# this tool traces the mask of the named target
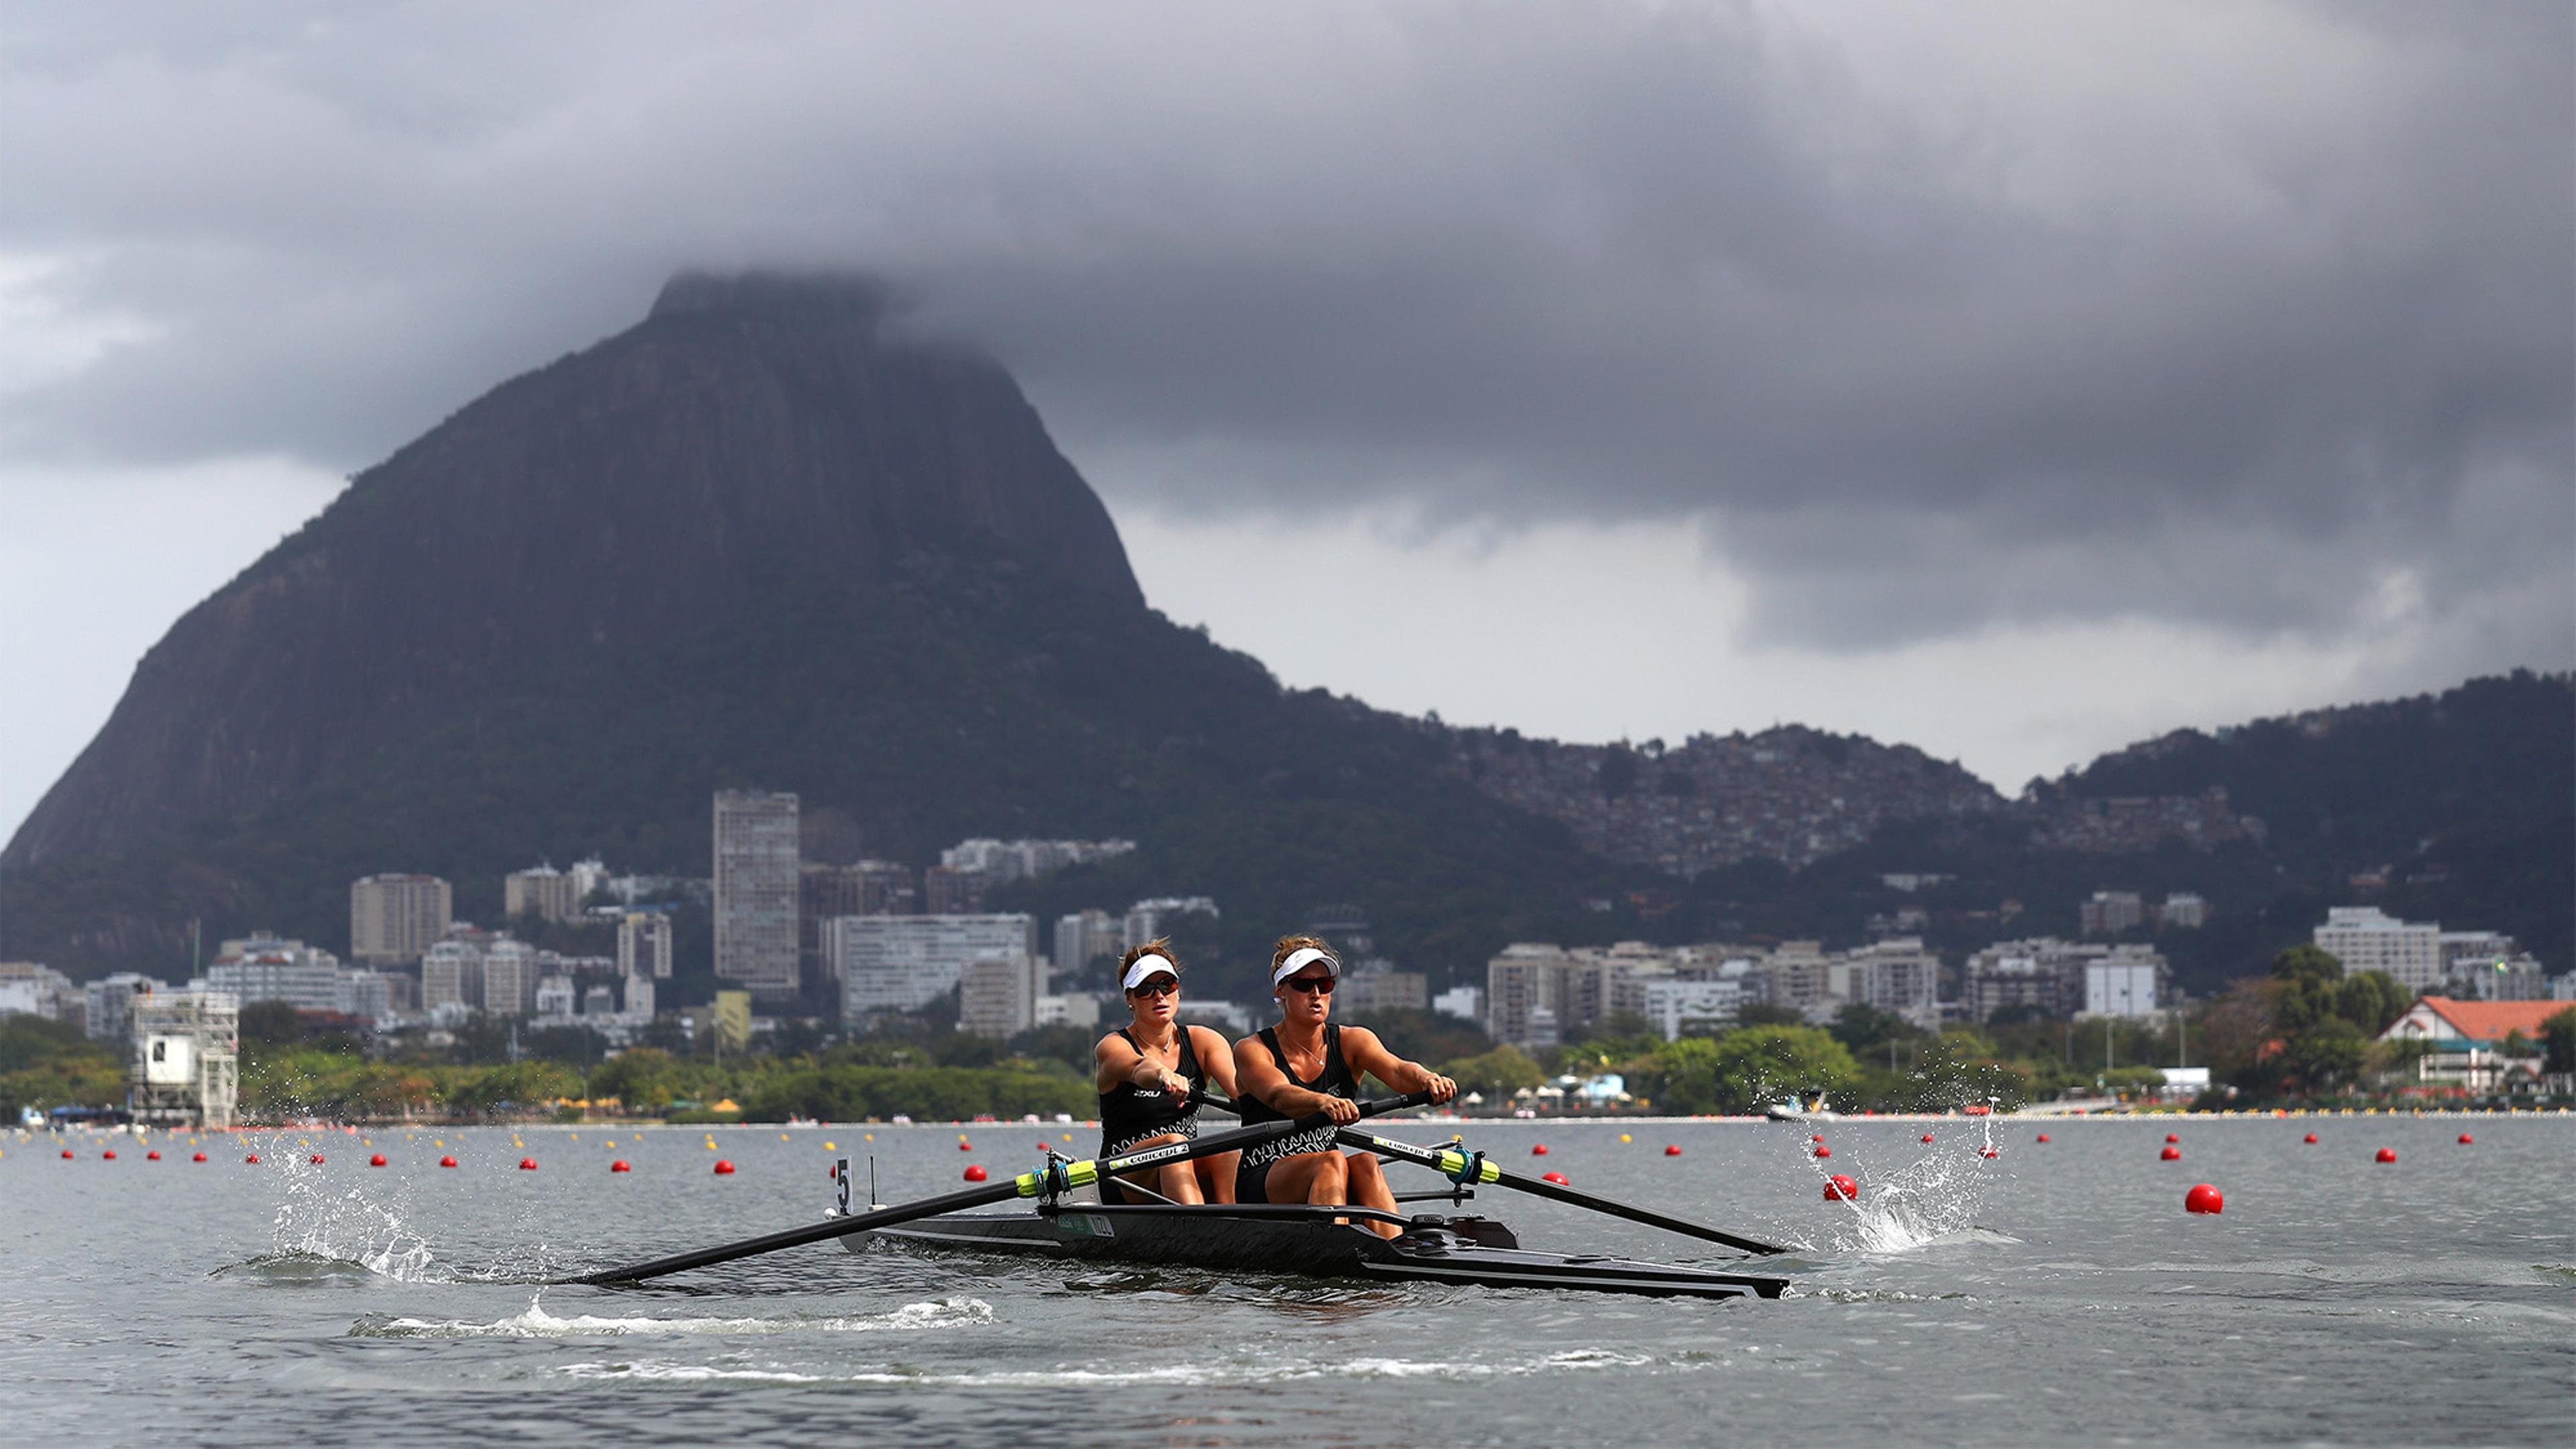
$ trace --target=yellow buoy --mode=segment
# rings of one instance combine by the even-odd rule
[[[828,1141],[823,1144],[825,1151],[831,1151],[836,1150],[835,1143]]]

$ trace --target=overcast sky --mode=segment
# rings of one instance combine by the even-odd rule
[[[631,324],[681,266],[854,265],[897,279],[923,325],[976,337],[1011,366],[1119,522],[1150,600],[1279,671],[1392,707],[1590,741],[1803,722],[1917,743],[2005,787],[2163,729],[2442,686],[2479,671],[2576,664],[2576,25],[2555,1],[2454,5],[712,6],[335,5],[0,7],[0,566],[0,829],[11,829],[106,717],[135,661],[175,618],[391,450],[503,378]]]

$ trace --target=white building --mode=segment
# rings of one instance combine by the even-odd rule
[[[85,1009],[84,1028],[88,1039],[123,1041],[130,1035],[136,997],[169,992],[169,985],[134,972],[120,972],[98,981],[87,983],[82,989]]]
[[[534,991],[534,1013],[537,1017],[568,1019],[578,1014],[579,990],[570,976],[550,975],[540,979]]]
[[[799,798],[791,792],[722,791],[714,797],[714,859],[715,975],[722,981],[771,999],[795,996],[799,989],[798,917],[800,895]]]
[[[1937,954],[1926,949],[1917,937],[1898,937],[1880,941],[1851,954],[1844,960],[1842,1000],[1866,1005],[1897,1015],[1921,1030],[1938,1031],[1942,1020],[1938,992],[1940,964]]]
[[[1123,921],[1103,910],[1087,909],[1080,912],[1059,917],[1053,928],[1053,963],[1057,973],[1070,975],[1081,972],[1092,960],[1104,955],[1115,958],[1125,949]]]
[[[2380,970],[2414,993],[2440,989],[2446,973],[2440,926],[2435,923],[2407,923],[2388,916],[2376,907],[2336,907],[2329,910],[2327,922],[2313,929],[2313,945],[2340,960],[2348,975]]]
[[[839,917],[826,923],[826,953],[831,971],[842,984],[844,1018],[855,1021],[879,1011],[918,1011],[958,984],[966,964],[973,960],[1035,956],[1034,918],[1024,913],[1003,914]]]
[[[284,1001],[299,1010],[327,1013],[338,1011],[340,962],[335,955],[298,941],[268,936],[223,941],[217,958],[209,965],[205,979],[208,988],[245,1006],[262,1001]]]
[[[2159,908],[2157,917],[2159,925],[2166,929],[2202,929],[2208,924],[2210,911],[2207,901],[2197,894],[2176,892],[2167,895]]]
[[[484,989],[482,939],[484,933],[468,931],[453,935],[432,945],[422,957],[421,1006],[426,1012],[447,1008],[463,1010],[480,1008]]]
[[[37,962],[0,962],[0,1016],[22,1014],[38,1016],[50,1020],[67,1020],[84,1009],[84,994],[63,973]]]
[[[619,973],[629,978],[642,976],[667,980],[672,974],[672,928],[669,916],[661,912],[629,912],[620,918],[617,961]]]
[[[405,973],[362,969],[344,969],[339,974],[337,1011],[375,1023],[382,1023],[418,1008],[418,983]]]
[[[1168,921],[1173,917],[1189,914],[1221,915],[1212,898],[1198,896],[1185,898],[1169,897],[1140,900],[1130,907],[1124,919],[1122,950],[1133,949],[1169,935]]]
[[[2130,1018],[2152,1016],[2160,1010],[2160,982],[2166,970],[2162,957],[2151,951],[2123,945],[2103,959],[2085,963],[2085,1016]]]
[[[483,988],[480,1005],[487,1014],[524,1015],[534,1009],[538,983],[544,971],[539,952],[533,945],[498,932],[482,945]]]
[[[1432,1009],[1438,1013],[1482,1024],[1484,1019],[1483,998],[1483,987],[1471,984],[1458,986],[1437,994],[1432,999]]]
[[[1114,858],[1133,851],[1136,843],[1126,840],[1097,841],[1021,839],[1008,841],[974,837],[942,851],[941,865],[947,869],[979,872],[996,884],[1029,878],[1072,866]]]
[[[1646,1017],[1665,1040],[1674,1040],[1683,1036],[1704,1034],[1733,1025],[1745,998],[1742,979],[1691,980],[1673,979],[1648,982],[1645,987]]]
[[[1101,1021],[1101,1000],[1096,996],[1085,994],[1052,994],[1038,997],[1036,1003],[1036,1025],[1040,1027],[1059,1026],[1089,1029],[1097,1029]]]

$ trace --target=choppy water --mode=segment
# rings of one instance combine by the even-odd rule
[[[1471,1141],[1518,1164],[1536,1140],[1579,1186],[1799,1245],[1783,1301],[1727,1304],[1426,1285],[1329,1284],[802,1249],[624,1290],[532,1286],[531,1280],[811,1221],[830,1201],[829,1161],[876,1154],[883,1201],[952,1190],[964,1163],[1017,1171],[1065,1129],[1010,1125],[934,1127],[718,1130],[554,1130],[262,1135],[254,1168],[241,1138],[173,1139],[87,1138],[0,1138],[0,1418],[22,1442],[824,1443],[902,1433],[911,1441],[1464,1443],[1679,1442],[2567,1444],[2576,1410],[2576,1119],[2335,1119],[1942,1123],[1831,1123],[1829,1164],[1808,1155],[1806,1127],[1745,1124],[1476,1124]],[[1698,1244],[1491,1189],[1476,1206],[1513,1224],[1527,1246],[1695,1261]],[[2186,1216],[2183,1190],[2205,1180],[2227,1193],[2223,1217]],[[1824,1170],[1860,1180],[1859,1204],[1822,1201]],[[2166,1129],[2182,1135],[2182,1162],[2158,1161]]]

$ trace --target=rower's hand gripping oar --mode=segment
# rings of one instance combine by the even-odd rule
[[[563,1283],[601,1285],[634,1282],[1002,1201],[1050,1195],[1138,1169],[1217,1154],[1333,1125],[1330,1115],[1320,1112],[1292,1121],[1266,1123],[1100,1159],[1071,1162],[1051,1161],[1044,1171],[1021,1174],[1012,1180],[781,1231],[742,1241],[558,1280]],[[1362,1118],[1429,1103],[1428,1091],[1358,1104]]]
[[[1384,1138],[1346,1126],[1336,1131],[1336,1140],[1342,1145],[1431,1167],[1459,1183],[1499,1185],[1760,1255],[1786,1253],[1789,1249],[1545,1181],[1505,1171],[1478,1152],[1428,1148]],[[1205,1105],[1234,1113],[1234,1105],[1210,1097]]]

